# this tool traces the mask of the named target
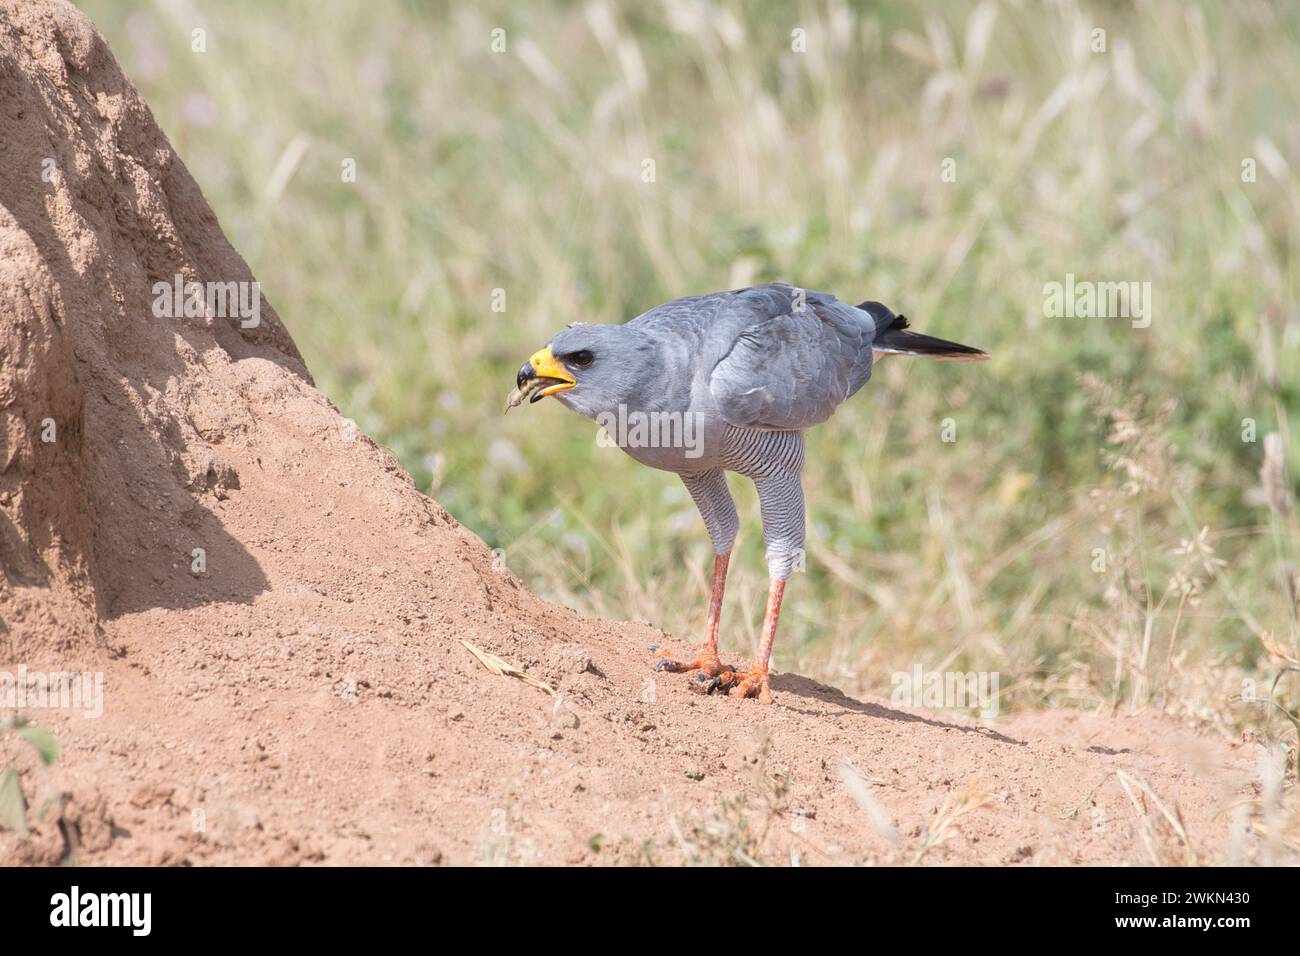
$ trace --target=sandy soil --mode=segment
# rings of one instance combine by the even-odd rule
[[[533,597],[466,528],[418,491],[395,460],[345,421],[314,385],[275,311],[263,301],[257,329],[223,317],[156,318],[151,311],[155,281],[252,281],[196,185],[87,19],[61,0],[0,0],[0,670],[88,670],[105,674],[104,715],[31,711],[58,735],[63,756],[46,775],[13,737],[0,742],[0,765],[19,765],[29,802],[56,794],[51,812],[26,836],[0,831],[0,863],[379,864],[721,862],[1042,864],[1222,860],[1236,844],[1228,805],[1251,791],[1254,748],[1198,735],[1150,713],[1110,718],[1052,712],[984,723],[854,698],[790,673],[775,677],[773,706],[697,695],[688,678],[654,674],[650,645],[686,646],[644,625],[586,619]],[[547,682],[559,696],[488,670],[460,643],[466,640]],[[206,570],[192,570],[194,548],[205,550]]]

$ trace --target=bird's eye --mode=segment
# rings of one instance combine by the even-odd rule
[[[569,361],[574,365],[580,368],[585,368],[591,365],[594,360],[594,356],[592,352],[587,350],[580,350],[573,353],[569,356]]]

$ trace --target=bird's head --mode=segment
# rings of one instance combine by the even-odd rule
[[[555,335],[547,346],[534,353],[521,367],[507,409],[528,400],[532,404],[550,395],[574,411],[589,417],[616,410],[620,404],[633,405],[643,383],[654,375],[659,362],[651,343],[637,330],[626,326],[577,323]]]

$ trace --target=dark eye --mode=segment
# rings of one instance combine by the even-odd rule
[[[569,361],[574,365],[580,368],[585,368],[591,365],[594,360],[594,356],[592,352],[587,350],[580,350],[570,354]]]

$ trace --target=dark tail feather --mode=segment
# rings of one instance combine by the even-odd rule
[[[905,316],[900,315],[894,316],[886,307],[876,302],[865,302],[857,307],[868,312],[877,320],[877,330],[873,343],[873,349],[880,353],[911,355],[951,362],[973,362],[989,359],[989,354],[980,349],[912,331]]]

